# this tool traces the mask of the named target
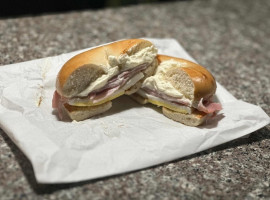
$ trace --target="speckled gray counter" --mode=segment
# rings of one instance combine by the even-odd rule
[[[142,5],[122,8],[93,11],[73,12],[62,14],[52,14],[33,17],[26,17],[0,20],[0,65],[9,64],[43,57],[52,56],[124,38],[141,37],[169,37],[176,38],[197,61],[210,69],[218,81],[239,99],[261,106],[268,115],[270,115],[270,59],[269,55],[270,49],[270,1],[236,0],[206,0],[202,1],[187,1],[164,4]],[[136,172],[95,180],[78,183],[62,185],[41,185],[36,182],[31,164],[21,151],[17,148],[4,132],[0,129],[0,199],[203,199],[251,199],[270,198],[270,127],[269,125],[251,134],[249,138],[243,138],[179,160]]]

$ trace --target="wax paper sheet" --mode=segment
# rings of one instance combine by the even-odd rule
[[[32,164],[37,181],[41,183],[63,183],[80,181],[98,178],[132,171],[145,168],[193,154],[246,135],[268,124],[270,119],[260,107],[235,99],[225,88],[218,84],[216,96],[223,106],[223,110],[201,127],[189,127],[173,121],[167,118],[161,114],[160,108],[151,105],[141,106],[127,96],[123,96],[113,101],[113,108],[107,112],[85,121],[77,122],[59,121],[56,113],[51,106],[52,98],[55,87],[56,76],[62,65],[70,58],[83,50],[57,56],[40,59],[0,67],[0,126],[29,159]],[[185,58],[194,61],[175,39],[157,39],[149,38],[158,48],[160,53]]]

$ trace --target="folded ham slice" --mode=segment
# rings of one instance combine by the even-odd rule
[[[214,103],[209,100],[203,100],[203,98],[202,98],[199,103],[197,109],[200,111],[207,113],[213,113],[217,111],[222,110],[222,107],[220,103]]]
[[[63,104],[67,101],[66,100],[65,98],[60,96],[57,91],[55,91],[53,97],[52,102],[52,106],[53,108],[58,110],[58,115],[61,120],[63,118],[62,109]]]

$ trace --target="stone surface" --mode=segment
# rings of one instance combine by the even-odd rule
[[[8,64],[50,56],[56,55],[124,38],[141,37],[176,38],[193,57],[201,64],[205,66],[213,73],[217,80],[239,99],[261,106],[268,115],[270,115],[270,59],[269,55],[270,49],[270,1],[266,0],[257,1],[249,0],[206,0],[202,1],[186,1],[158,4],[146,4],[119,8],[99,10],[93,10],[8,19],[0,19],[0,65]],[[29,161],[7,136],[4,131],[0,129],[0,199],[168,199],[266,199],[270,197],[270,127],[269,125],[251,134],[249,138],[242,138],[231,142],[179,160],[131,173],[73,184],[45,185],[36,183],[32,167]]]

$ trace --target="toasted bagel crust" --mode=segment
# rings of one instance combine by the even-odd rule
[[[77,91],[76,78],[71,79],[72,75],[76,77],[78,73],[79,74],[89,73],[89,71],[95,71],[89,81],[90,82],[94,81],[104,73],[102,66],[106,66],[108,62],[108,56],[115,56],[117,57],[125,53],[129,55],[135,53],[143,48],[148,47],[153,45],[152,43],[146,40],[140,39],[127,39],[129,40],[124,40],[112,43],[92,49],[79,54],[73,57],[65,63],[59,72],[57,78],[56,83],[56,87],[57,91],[60,95],[68,98],[74,96],[75,93],[78,93],[78,91],[74,92],[75,89]],[[79,90],[83,90],[84,86],[80,86]],[[74,88],[69,88],[72,83]]]
[[[113,102],[109,101],[105,103],[100,105],[83,107],[72,106],[68,104],[64,104],[63,107],[63,109],[66,113],[72,120],[81,121],[89,118],[98,114],[104,113],[104,112],[108,110],[112,107],[112,103]]]
[[[162,111],[165,116],[168,117],[168,118],[186,125],[191,126],[198,126],[202,124],[205,120],[208,115],[202,112],[196,111],[195,111],[191,114],[187,114],[176,112],[165,107],[162,107]]]
[[[198,101],[202,98],[207,98],[211,96],[215,93],[216,89],[216,82],[214,78],[210,72],[205,68],[201,66],[200,65],[184,59],[168,56],[162,55],[158,55],[157,58],[159,62],[159,64],[165,61],[169,60],[173,60],[178,62],[184,67],[180,67],[181,69],[179,70],[182,70],[186,72],[192,80],[194,87],[194,100]]]

